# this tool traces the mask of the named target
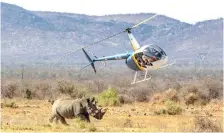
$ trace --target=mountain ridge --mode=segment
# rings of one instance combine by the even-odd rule
[[[118,32],[133,25],[136,21],[140,21],[154,14],[148,13],[125,15],[92,16],[68,13],[31,11],[9,4],[1,3],[2,13],[1,12],[2,24],[2,64],[10,64],[14,61],[14,64],[36,64],[37,62],[43,64],[49,64],[53,62],[51,58],[56,58],[70,52],[74,49],[84,46],[107,36]],[[219,59],[219,62],[222,58],[222,52],[223,18],[199,22],[193,25],[174,19],[160,15],[146,24],[143,24],[133,31],[134,34],[141,45],[153,43],[158,45],[166,51],[171,58],[182,58],[188,56],[188,59],[183,60],[188,63],[197,61],[199,57],[195,58],[201,53],[206,53],[206,55],[216,52],[216,54],[209,55],[210,60]],[[126,49],[130,51],[132,50],[127,35],[122,35],[106,41],[99,45],[97,45],[89,51],[97,52],[98,56],[109,55],[116,53],[124,52]],[[81,57],[74,60],[74,58],[70,56],[64,59],[59,61],[62,64],[74,64],[78,62],[82,62],[84,58],[82,53],[78,52],[76,56]]]

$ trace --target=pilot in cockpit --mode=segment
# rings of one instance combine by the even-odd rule
[[[143,55],[142,58],[144,61],[145,65],[150,66],[154,65],[151,63],[155,60],[152,59],[154,58],[148,57],[145,55]]]
[[[143,57],[143,53],[141,52],[137,54],[136,55],[136,60],[137,58],[138,63],[141,67],[145,67],[146,69],[146,64],[145,60],[141,57]]]

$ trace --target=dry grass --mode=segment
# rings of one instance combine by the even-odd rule
[[[221,123],[220,123],[216,120],[206,117],[198,117],[198,115],[195,119],[195,123],[196,131],[201,132],[221,132],[223,131]]]
[[[97,120],[91,117],[91,123],[86,123],[76,119],[66,121],[71,125],[69,126],[65,126],[61,124],[50,124],[48,120],[51,112],[51,105],[48,101],[44,100],[32,100],[12,99],[14,100],[6,99],[8,103],[13,102],[19,107],[15,108],[10,108],[6,107],[2,108],[2,119],[1,121],[2,125],[1,127],[2,131],[45,131],[58,132],[91,131],[146,131],[150,132],[169,131],[173,132],[176,131],[195,131],[196,129],[194,124],[195,118],[195,114],[192,114],[196,111],[198,111],[197,116],[206,116],[206,111],[212,112],[212,119],[216,119],[217,123],[222,124],[222,101],[216,101],[216,103],[209,104],[202,109],[196,106],[192,106],[193,109],[187,109],[180,115],[155,115],[153,111],[157,109],[164,105],[156,104],[152,104],[151,102],[145,103],[140,103],[136,102],[132,104],[125,104],[121,106],[112,107],[108,107],[108,111],[102,120]]]
[[[186,131],[190,132],[199,131],[208,131],[199,129],[204,125],[208,125],[214,127],[218,127],[223,124],[222,121],[223,92],[223,84],[221,71],[209,70],[200,71],[183,69],[153,71],[151,73],[152,80],[135,85],[130,85],[132,74],[130,71],[111,71],[96,75],[91,72],[86,71],[84,75],[69,74],[74,72],[65,70],[54,72],[58,75],[52,77],[52,73],[49,72],[49,77],[44,78],[41,76],[46,70],[40,71],[40,69],[29,71],[32,73],[26,72],[23,82],[15,76],[6,75],[2,78],[2,82],[1,86],[2,90],[2,110],[1,129],[4,131],[48,131],[52,132],[97,131],[134,131],[157,132],[182,132]],[[70,126],[64,126],[61,124],[50,124],[48,120],[51,112],[51,104],[47,102],[50,98],[54,100],[62,96],[62,93],[76,98],[89,95],[99,96],[102,103],[110,108],[102,120],[98,120],[91,118],[91,123],[87,123],[76,120],[67,120]],[[200,120],[196,121],[196,116],[204,117],[208,117],[213,124],[207,124],[209,120]],[[112,91],[106,94],[108,86],[116,89],[116,94]],[[119,106],[108,106],[110,105],[121,105]],[[38,74],[33,74],[38,70]],[[167,104],[168,100],[172,104]]]

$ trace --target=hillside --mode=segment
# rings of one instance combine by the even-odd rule
[[[100,16],[90,16],[78,14],[51,12],[36,12],[27,10],[17,6],[5,3],[1,3],[1,24],[2,40],[1,44],[2,66],[32,65],[41,64],[47,65],[54,63],[66,65],[73,65],[77,63],[86,62],[82,53],[78,52],[70,55],[65,58],[57,59],[61,56],[87,44],[91,43],[107,36],[118,32],[154,14],[150,13],[146,14],[129,14]],[[186,64],[193,64],[201,59],[201,55],[205,56],[203,63],[212,66],[215,64],[222,65],[223,41],[223,18],[199,22],[194,25],[189,24],[161,15],[151,21],[134,30],[133,33],[139,41],[140,45],[151,44],[156,44],[162,47],[170,57],[171,60],[177,59]],[[92,47],[91,52],[95,53],[97,56],[110,55],[127,51],[132,51],[128,38],[126,34],[123,34],[119,36],[108,40],[96,46]]]

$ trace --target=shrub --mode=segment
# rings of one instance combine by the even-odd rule
[[[195,127],[197,132],[221,132],[223,131],[222,126],[218,125],[218,124],[211,120],[206,117],[196,117],[195,120]]]
[[[72,94],[74,89],[74,84],[64,81],[59,81],[58,83],[58,87],[57,87],[60,92],[60,93],[65,94]]]
[[[112,88],[108,88],[108,89],[104,91],[98,95],[99,104],[103,105],[104,106],[115,106],[120,105],[120,104],[118,96],[116,89]]]
[[[203,86],[195,85],[194,86],[190,86],[190,87],[186,93],[185,91],[184,97],[186,106],[187,105],[193,104],[194,105],[196,103],[201,105],[205,105],[210,102],[211,98],[209,95],[208,90],[207,88],[203,88]]]
[[[223,96],[223,86],[222,81],[214,80],[215,79],[211,80],[213,79],[207,79],[206,83],[208,90],[208,94],[210,99],[222,98]]]
[[[218,89],[216,88],[209,88],[208,92],[209,90],[209,94],[210,98],[214,99],[219,97],[220,93]]]
[[[179,98],[177,94],[177,91],[173,89],[169,88],[166,92],[165,90],[165,99],[168,100],[175,101],[175,102],[179,101]]]
[[[6,85],[2,87],[1,92],[2,97],[6,98],[10,98],[11,99],[15,96],[16,92],[17,91],[19,86],[17,85],[19,84],[13,83],[8,83],[10,84],[6,84]]]
[[[131,98],[129,97],[131,96],[125,95],[119,95],[119,102],[122,104],[126,104],[133,103],[134,100]]]
[[[78,87],[74,89],[72,95],[71,93],[71,97],[76,98],[82,98],[86,96],[87,96],[88,90],[85,88]]]
[[[2,103],[1,104],[2,109],[4,107],[14,108],[18,108],[18,106],[14,103],[16,102],[8,102],[4,101],[6,102]]]
[[[93,91],[99,93],[103,91],[103,89],[104,91],[106,87],[107,89],[107,84],[103,81],[99,80],[94,80],[93,83],[92,87],[93,85],[94,89],[92,89]]]
[[[39,99],[45,99],[52,98],[52,90],[50,89],[52,89],[50,84],[48,83],[43,83],[45,82],[37,84],[35,86],[35,90],[33,90],[34,96]]]
[[[158,109],[160,110],[156,110],[155,109],[154,114],[158,115],[167,114],[167,110],[165,109]]]
[[[148,88],[143,88],[145,87],[141,88],[134,88],[130,90],[129,91],[130,94],[136,101],[141,102],[148,102],[149,100],[150,93],[150,89]]]
[[[89,91],[85,88],[81,86],[76,85],[70,82],[63,81],[59,81],[61,82],[58,82],[58,88],[59,92],[63,94],[68,95],[74,98],[81,98],[86,96],[88,92]]]
[[[157,93],[152,96],[151,101],[154,103],[162,103],[168,100],[171,101],[178,102],[179,100],[179,98],[176,90],[172,89],[169,89],[164,92],[162,93]]]
[[[199,96],[197,94],[190,92],[192,93],[187,94],[184,98],[185,100],[185,104],[188,105],[193,104],[194,105],[197,100],[198,102]]]
[[[165,102],[165,105],[167,109],[167,113],[170,115],[174,115],[181,114],[182,110],[182,108],[176,103],[172,101],[170,101],[169,100]]]
[[[157,93],[153,95],[151,99],[152,102],[155,103],[160,103],[164,102],[164,97],[161,93]]]
[[[32,99],[32,92],[28,89],[26,89],[25,94],[25,98],[28,99]]]
[[[208,95],[201,93],[200,96],[200,102],[199,100],[200,104],[201,105],[205,105],[209,103],[211,99],[210,98]]]

